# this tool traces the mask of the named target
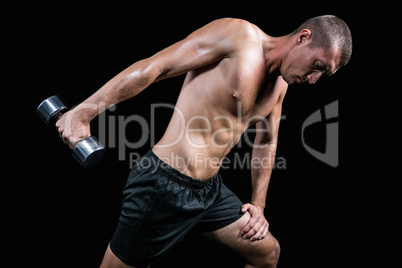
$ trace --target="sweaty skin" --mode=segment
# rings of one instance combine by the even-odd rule
[[[192,33],[188,37],[148,58],[135,63],[116,76],[90,97],[74,109],[64,114],[56,124],[61,136],[72,149],[80,140],[90,136],[89,123],[98,114],[109,107],[134,96],[155,82],[182,74],[186,75],[173,115],[163,136],[153,149],[155,154],[174,168],[195,179],[207,180],[218,172],[222,160],[239,140],[246,129],[254,124],[259,131],[255,138],[252,158],[261,158],[270,156],[271,162],[268,167],[252,168],[252,198],[250,204],[243,205],[243,212],[248,211],[250,216],[241,232],[244,238],[254,241],[269,235],[267,222],[263,213],[266,195],[275,156],[282,103],[289,84],[307,82],[314,84],[322,75],[334,73],[337,69],[338,55],[335,51],[327,51],[317,48],[313,50],[307,47],[312,33],[307,29],[294,36],[271,37],[254,25],[244,20],[226,18],[214,21]]]

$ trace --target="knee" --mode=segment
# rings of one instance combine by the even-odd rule
[[[277,264],[279,259],[280,253],[280,245],[278,241],[276,239],[274,243],[274,244],[270,251],[268,252],[266,260],[266,266],[263,267],[276,267]]]
[[[279,243],[275,238],[272,243],[269,247],[264,250],[258,257],[254,255],[254,258],[250,259],[250,264],[246,265],[247,268],[249,267],[256,268],[273,268],[277,267],[277,264],[279,259],[280,251],[280,247]]]

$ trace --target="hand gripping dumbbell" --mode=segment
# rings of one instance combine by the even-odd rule
[[[90,136],[77,144],[73,150],[72,153],[76,160],[84,167],[89,167],[97,163],[103,156],[105,152],[104,146],[100,143],[96,137]],[[55,122],[68,110],[68,106],[60,96],[56,95],[50,97],[46,99],[39,105],[37,109],[37,113],[42,120],[47,124],[51,121]]]

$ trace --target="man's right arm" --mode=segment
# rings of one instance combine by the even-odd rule
[[[166,78],[177,76],[198,68],[205,66],[229,56],[235,51],[236,36],[239,32],[239,24],[245,24],[246,22],[234,19],[221,19],[212,22],[194,32],[184,39],[157,53],[150,57],[135,63],[117,75],[108,82],[93,95],[83,102],[83,104],[99,104],[100,101],[104,106],[109,107],[136,95],[153,83]],[[89,116],[89,120],[95,117],[99,111],[93,111]]]
[[[62,137],[70,142],[70,147],[74,146],[81,140],[89,136],[89,122],[100,113],[108,108],[136,95],[153,83],[163,79],[179,75],[231,56],[236,50],[239,40],[244,40],[245,35],[250,29],[250,24],[242,20],[234,19],[221,19],[212,22],[190,34],[187,38],[174,44],[150,57],[135,63],[114,77],[96,92],[73,110],[67,113],[58,121],[56,125]]]

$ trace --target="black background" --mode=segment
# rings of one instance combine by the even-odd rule
[[[196,29],[217,18],[228,17],[243,18],[257,25],[270,36],[286,35],[311,16],[334,14],[346,21],[352,30],[354,48],[351,62],[332,77],[323,79],[314,86],[294,86],[289,88],[282,110],[286,118],[281,124],[277,155],[286,159],[286,169],[274,169],[267,199],[266,215],[273,235],[279,240],[282,250],[278,267],[400,267],[400,210],[400,187],[396,184],[401,177],[398,172],[400,143],[397,139],[400,111],[396,93],[401,89],[399,61],[400,57],[398,38],[401,23],[397,24],[392,13],[396,8],[385,3],[349,2],[272,3],[268,1],[196,2],[166,2],[111,1],[107,2],[65,1],[1,1],[1,54],[2,160],[0,234],[2,267],[98,267],[117,223],[121,201],[121,192],[129,171],[129,153],[144,154],[151,146],[150,141],[140,149],[125,148],[126,161],[119,161],[119,149],[109,147],[106,157],[95,168],[83,169],[77,164],[64,144],[59,140],[55,128],[45,126],[36,115],[36,108],[43,99],[58,93],[72,104],[81,102],[119,72],[136,61],[149,56],[183,38]],[[316,159],[306,151],[301,140],[301,126],[308,116],[334,101],[339,102],[339,158],[339,167],[333,168]],[[191,236],[156,263],[153,267],[244,267],[243,259],[195,234]],[[107,111],[106,116],[126,118],[137,113],[150,121],[150,104],[162,102],[175,104],[184,75],[156,83],[136,97],[119,105],[114,112]],[[225,183],[246,203],[250,197],[250,170],[221,170]],[[307,145],[323,152],[325,142],[325,124],[316,124],[305,131]],[[159,111],[155,136],[160,138],[168,122],[171,111]],[[137,141],[141,134],[133,122],[125,130],[128,140]],[[234,149],[229,156],[251,152],[249,146]],[[97,136],[99,121],[94,119],[92,133]]]

